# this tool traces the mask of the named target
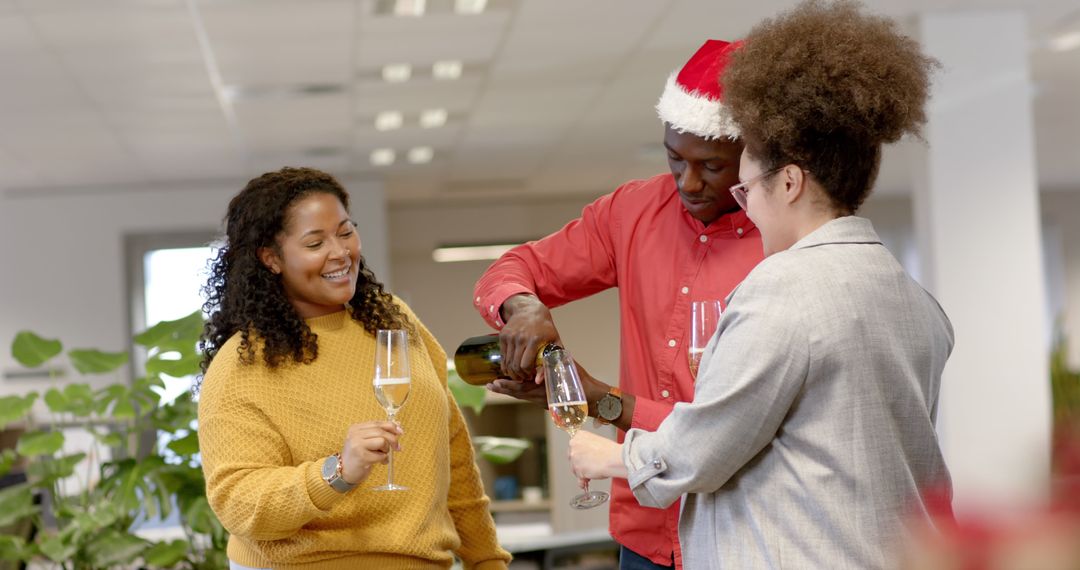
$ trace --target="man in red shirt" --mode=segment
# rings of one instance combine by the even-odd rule
[[[671,175],[665,173],[646,180],[630,181],[585,207],[580,217],[548,237],[513,248],[493,264],[477,282],[473,302],[488,323],[499,330],[506,378],[488,385],[493,391],[546,405],[545,388],[534,381],[536,350],[559,337],[549,309],[616,286],[620,289],[620,372],[618,388],[581,374],[591,416],[617,427],[619,442],[630,427],[654,431],[677,402],[691,401],[695,392],[687,352],[691,300],[724,299],[763,257],[760,234],[728,191],[737,182],[742,144],[721,99],[719,77],[735,44],[709,39],[669,81],[656,108],[665,128],[664,139]],[[622,478],[613,480],[609,531],[621,546],[620,569],[682,567],[678,543],[678,503],[661,512],[640,506]]]

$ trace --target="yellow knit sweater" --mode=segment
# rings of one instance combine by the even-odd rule
[[[199,404],[199,437],[209,503],[231,535],[227,555],[235,562],[249,567],[283,569],[320,568],[422,569],[451,567],[453,552],[471,569],[505,569],[511,556],[499,547],[463,417],[446,385],[446,356],[439,344],[400,300],[421,338],[410,348],[411,392],[397,418],[404,428],[401,452],[395,453],[395,482],[409,487],[407,491],[377,492],[370,488],[386,483],[387,467],[378,464],[358,487],[343,495],[335,491],[320,477],[324,458],[341,450],[348,424],[387,419],[375,398],[372,385],[375,339],[344,311],[306,321],[318,338],[318,359],[307,365],[291,363],[270,371],[258,353],[255,364],[242,364],[237,353],[238,335],[229,340],[216,355],[202,383]]]

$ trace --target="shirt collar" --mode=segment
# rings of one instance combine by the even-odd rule
[[[743,210],[738,210],[725,214],[707,226],[702,222],[693,217],[682,205],[681,200],[677,200],[684,219],[693,227],[695,231],[719,239],[740,239],[749,235],[756,227]]]
[[[855,216],[844,216],[829,221],[797,241],[790,249],[803,249],[828,244],[847,243],[880,244],[881,240],[874,229],[872,223],[868,219]]]

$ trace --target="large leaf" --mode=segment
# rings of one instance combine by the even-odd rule
[[[59,451],[63,446],[65,438],[62,432],[58,431],[50,431],[48,432],[33,432],[22,435],[19,439],[16,448],[17,452],[23,456],[30,457],[41,455],[52,455]]]
[[[10,396],[0,397],[0,427],[21,419],[29,413],[38,396],[37,392],[32,392],[24,396]]]
[[[94,431],[93,435],[98,442],[106,447],[115,448],[122,447],[124,444],[124,437],[122,434],[115,432],[102,433]]]
[[[49,389],[45,395],[45,401],[50,410],[56,413],[70,413],[82,417],[91,415],[95,410],[93,390],[88,383],[72,383],[64,387],[62,391],[54,388]]]
[[[75,516],[72,524],[76,525],[80,533],[87,534],[94,534],[112,525],[128,514],[118,505],[111,503],[104,503],[102,504],[92,505]]]
[[[153,426],[160,430],[173,432],[183,429],[190,428],[197,415],[197,406],[191,397],[190,392],[184,392],[177,396],[171,404],[158,407],[153,411]]]
[[[470,408],[477,414],[481,413],[485,405],[486,389],[481,386],[477,386],[471,385],[463,381],[453,368],[448,369],[448,385],[451,392],[459,407],[466,407]]]
[[[49,410],[54,413],[63,413],[68,411],[69,405],[67,399],[59,389],[51,388],[45,393],[44,400]]]
[[[78,545],[72,542],[70,536],[66,535],[55,535],[39,540],[38,542],[41,553],[53,561],[59,563],[66,563],[75,555],[78,550]]]
[[[68,352],[68,357],[72,364],[81,374],[99,374],[113,372],[128,362],[129,356],[127,352],[110,353],[94,349],[73,349]]]
[[[156,349],[160,351],[176,350],[182,353],[188,353],[194,351],[203,328],[203,319],[201,309],[196,311],[180,319],[160,322],[133,338],[136,343],[149,349]]]
[[[473,438],[473,443],[482,457],[492,463],[497,464],[504,464],[509,463],[515,460],[527,449],[532,445],[529,441],[522,439],[493,437],[489,436],[478,436]]]
[[[146,564],[156,567],[161,567],[166,568],[174,566],[185,559],[187,553],[192,547],[186,540],[178,539],[170,542],[160,542],[155,544],[143,553],[143,558]]]
[[[141,481],[141,474],[138,468],[138,464],[134,459],[128,458],[107,464],[107,472],[101,483],[102,487],[111,491],[110,495],[116,503],[127,509],[137,509],[140,503],[140,499],[138,491]]]
[[[113,529],[109,529],[97,536],[85,546],[85,551],[92,568],[109,568],[130,564],[146,550],[149,542],[134,535]]]
[[[167,447],[179,456],[190,456],[199,452],[199,446],[198,435],[196,431],[191,431],[186,435],[170,442]]]
[[[0,535],[0,560],[11,561],[18,561],[25,560],[29,555],[26,548],[26,543],[21,537],[8,535]]]
[[[112,409],[112,416],[116,419],[132,419],[136,417],[136,411],[133,403],[129,400],[118,400]]]
[[[20,331],[12,342],[12,355],[15,360],[24,366],[31,368],[40,366],[62,352],[62,345],[60,341],[55,339],[45,339],[30,331]]]
[[[38,512],[38,507],[33,504],[33,488],[28,484],[23,483],[0,489],[0,527],[5,527],[32,515]]]
[[[181,514],[183,518],[194,532],[205,534],[213,534],[215,527],[221,527],[220,523],[210,508],[205,496],[196,498],[190,502]]]
[[[124,420],[134,418],[136,415],[131,388],[122,384],[112,384],[101,390],[97,394],[97,399],[95,407],[99,414],[103,414],[108,413],[113,419]]]
[[[176,378],[183,378],[200,372],[200,364],[202,357],[200,354],[195,353],[176,359],[166,359],[159,355],[152,357],[147,360],[146,367],[147,374],[155,375],[158,374],[164,374]]]
[[[86,453],[76,453],[71,455],[49,460],[31,462],[28,467],[27,471],[29,476],[36,486],[48,487],[52,482],[69,477],[74,474],[74,469],[76,465],[86,457]]]
[[[8,473],[13,466],[18,457],[14,450],[10,449],[4,449],[0,454],[0,477]]]

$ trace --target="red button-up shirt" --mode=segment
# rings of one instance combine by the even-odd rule
[[[581,216],[550,236],[517,247],[500,258],[482,275],[475,288],[474,303],[487,322],[497,329],[503,326],[498,310],[506,299],[518,293],[534,293],[546,306],[555,307],[618,286],[621,323],[619,388],[637,398],[631,427],[654,431],[677,403],[693,400],[694,388],[688,362],[689,312],[691,300],[724,299],[764,256],[759,232],[743,211],[727,214],[707,226],[692,217],[681,204],[673,176],[667,174],[630,182],[585,207]],[[663,512],[640,506],[622,478],[613,482],[609,529],[616,542],[657,563],[682,565],[678,542],[678,502]]]

